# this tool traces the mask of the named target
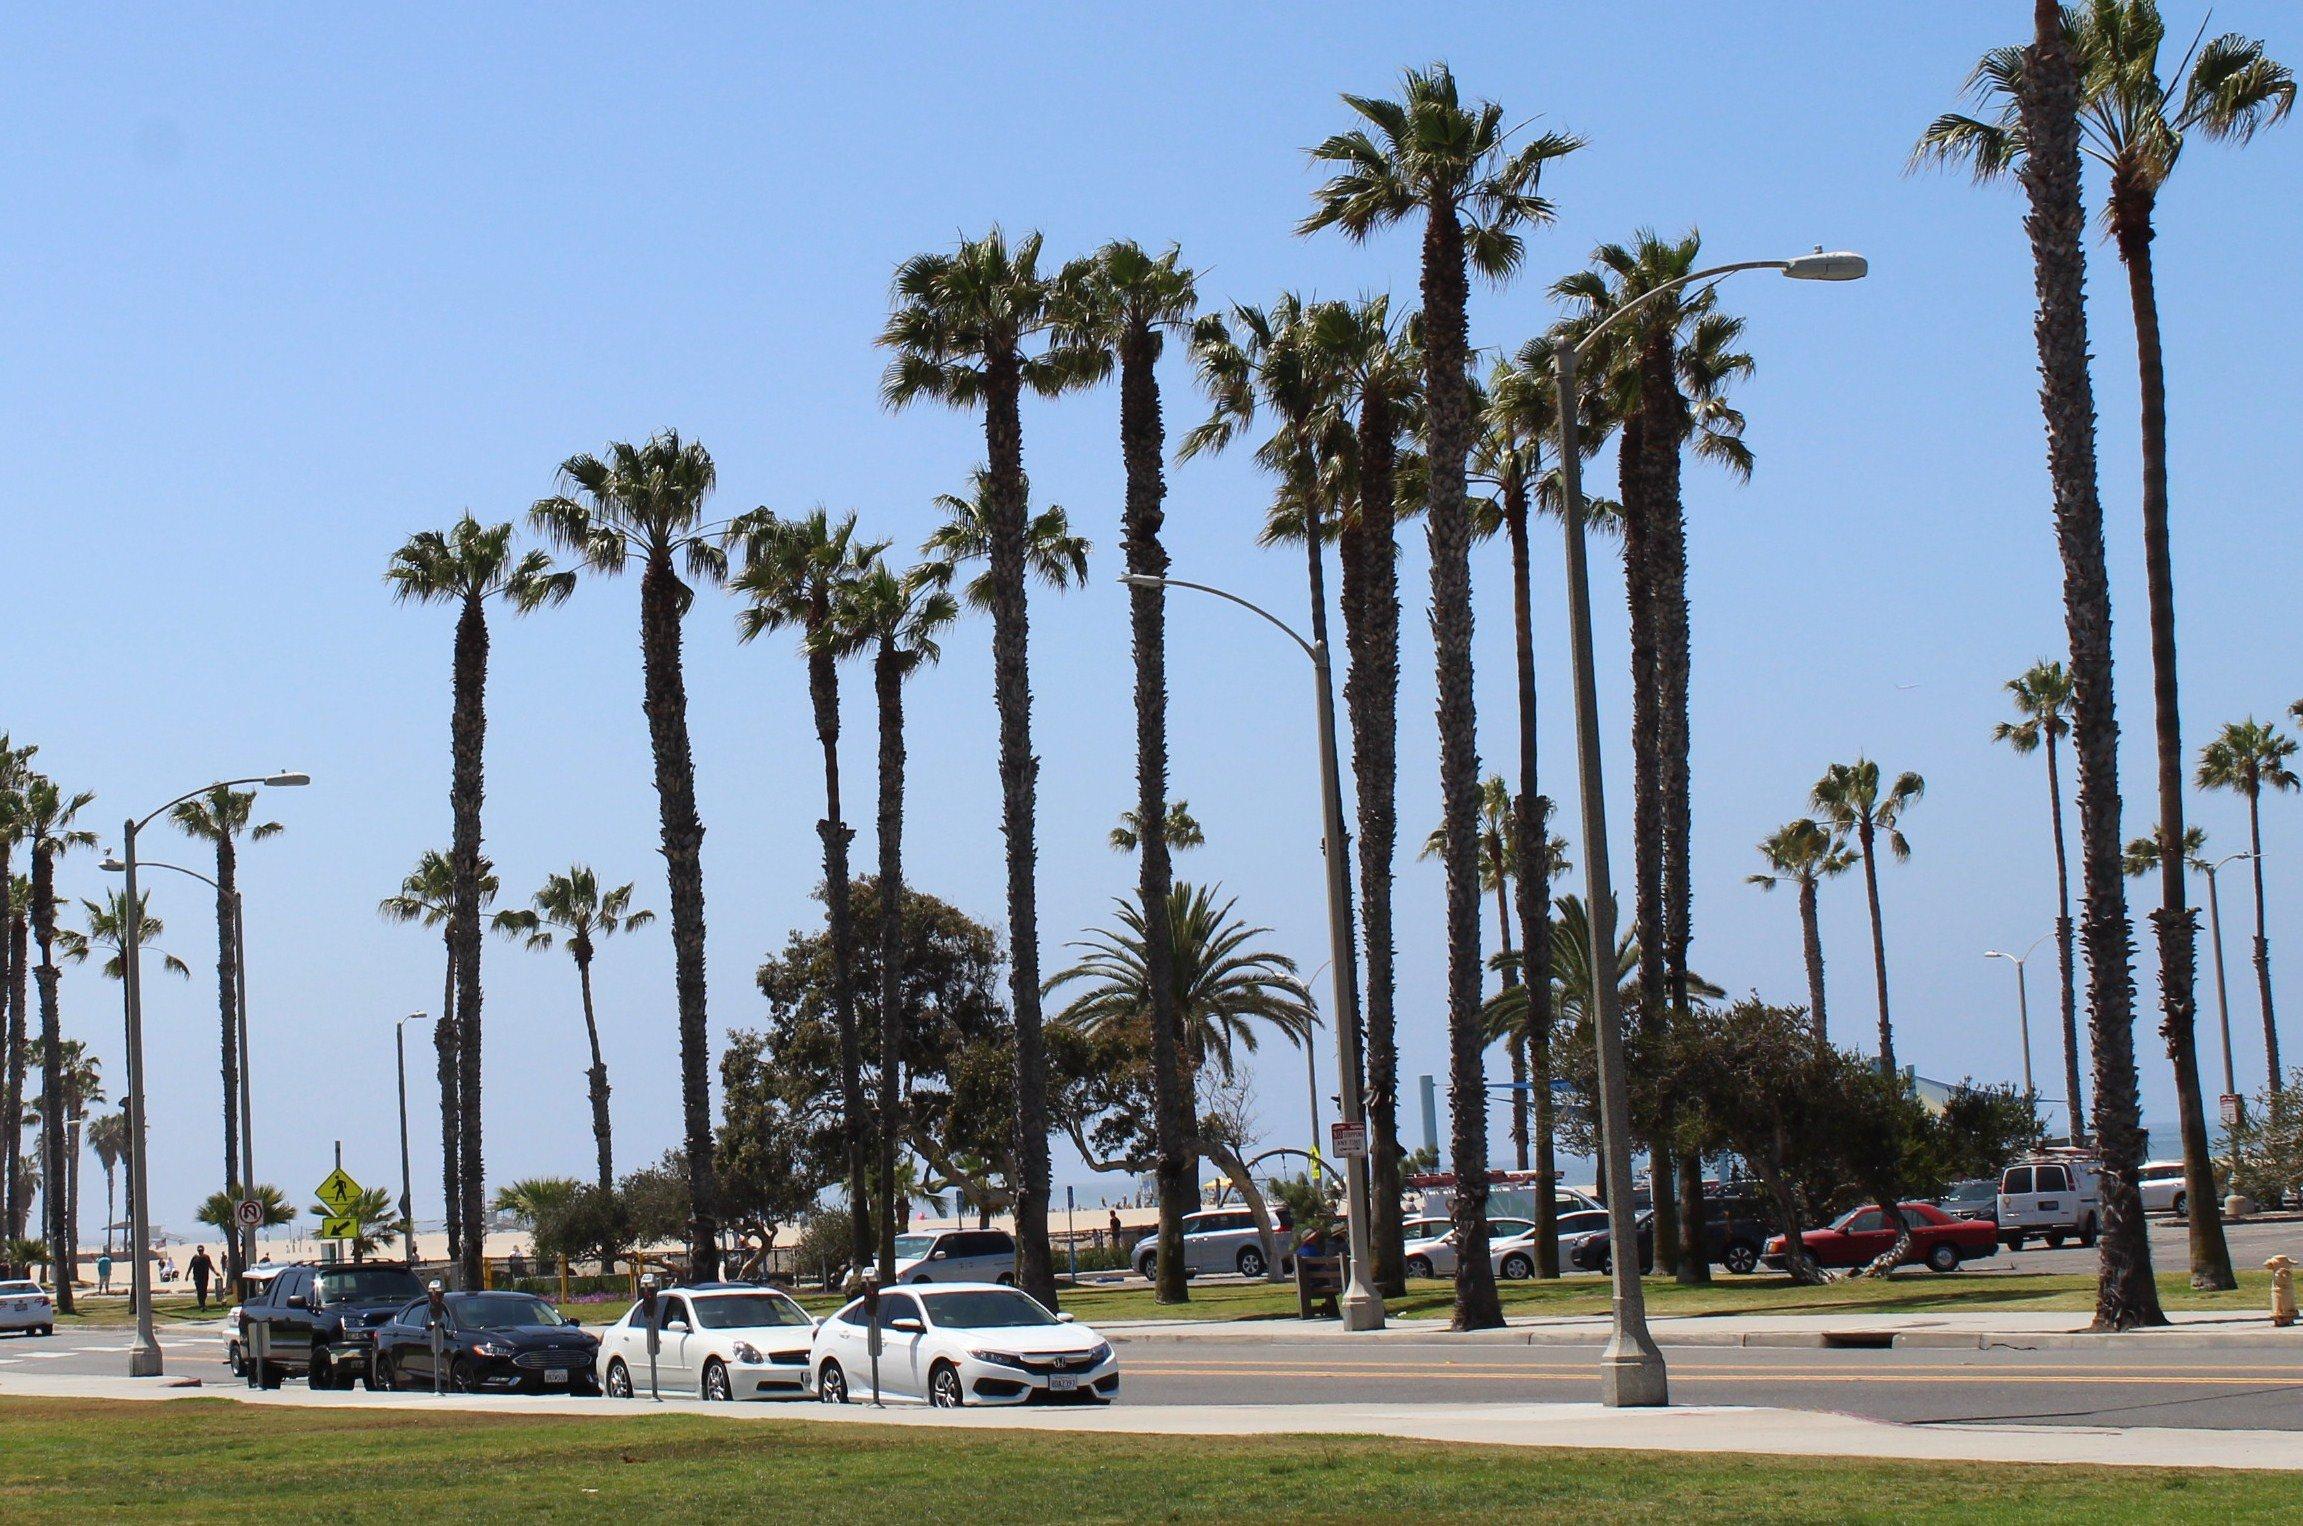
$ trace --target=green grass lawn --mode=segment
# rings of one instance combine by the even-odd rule
[[[2231,1521],[2292,1519],[2298,1486],[2292,1474],[1904,1463],[1470,1447],[1354,1438],[1167,1438],[991,1432],[931,1436],[923,1431],[681,1416],[606,1419],[261,1408],[217,1400],[114,1402],[0,1399],[0,1519],[523,1519],[775,1518],[915,1521],[938,1510],[1005,1520],[1441,1519],[1508,1512],[1518,1518],[1613,1521],[1747,1519],[1838,1521],[1907,1519],[1917,1509],[1970,1521]]]

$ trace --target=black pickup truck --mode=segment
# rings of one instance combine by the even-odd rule
[[[407,1305],[426,1296],[421,1281],[406,1266],[371,1263],[284,1267],[242,1311],[242,1337],[260,1387],[274,1388],[286,1377],[305,1375],[314,1389],[348,1388],[369,1372],[374,1330]]]

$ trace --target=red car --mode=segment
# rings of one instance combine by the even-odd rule
[[[1900,1205],[1913,1234],[1904,1264],[1923,1264],[1937,1273],[1953,1273],[1964,1260],[1992,1255],[1998,1248],[1997,1227],[1989,1221],[1954,1219],[1932,1204],[1907,1201]],[[1830,1227],[1806,1231],[1802,1237],[1808,1253],[1822,1267],[1860,1267],[1890,1249],[1897,1233],[1882,1208],[1875,1205],[1849,1211]],[[1770,1238],[1763,1261],[1780,1270],[1784,1264],[1784,1238],[1780,1235]]]

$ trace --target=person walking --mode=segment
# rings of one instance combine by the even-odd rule
[[[112,1259],[108,1252],[101,1252],[96,1261],[96,1270],[98,1282],[97,1291],[101,1294],[110,1294],[109,1282],[112,1269]]]
[[[1109,1210],[1109,1231],[1113,1248],[1118,1249],[1122,1248],[1123,1225],[1115,1207]]]
[[[186,1266],[194,1285],[198,1308],[204,1311],[208,1305],[209,1289],[215,1270],[213,1262],[206,1251],[204,1245],[199,1245]]]

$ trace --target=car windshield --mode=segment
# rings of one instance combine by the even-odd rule
[[[927,1255],[935,1244],[937,1236],[930,1234],[902,1234],[895,1238],[895,1257],[899,1260],[915,1260]]]
[[[322,1272],[318,1278],[322,1303],[373,1302],[396,1302],[422,1295],[423,1289],[415,1276],[405,1270],[373,1268],[369,1269]]]
[[[762,1292],[697,1298],[693,1300],[697,1318],[705,1329],[720,1330],[780,1326],[807,1327],[811,1322],[809,1317],[796,1303],[778,1294]]]
[[[1945,1201],[1963,1203],[1978,1202],[1993,1198],[1997,1195],[1997,1182],[1977,1180],[1957,1184],[1945,1195]]]
[[[11,1281],[9,1282],[0,1282],[0,1296],[18,1296],[42,1293],[40,1285],[30,1281]]]
[[[551,1305],[534,1296],[520,1293],[474,1293],[458,1301],[455,1313],[456,1322],[462,1327],[472,1329],[509,1329],[528,1326],[556,1326],[565,1323]]]
[[[1005,1289],[981,1289],[923,1293],[930,1320],[939,1328],[972,1329],[1033,1328],[1056,1325],[1059,1321],[1035,1300],[1020,1291]]]

